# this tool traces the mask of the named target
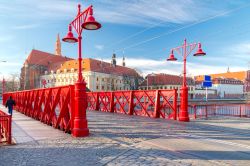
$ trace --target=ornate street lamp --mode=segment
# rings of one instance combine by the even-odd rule
[[[189,54],[196,48],[197,44],[197,43],[187,44],[186,39],[184,40],[184,44],[178,47],[172,49],[169,58],[168,57],[167,61],[176,61],[177,59],[174,55],[174,51],[175,51],[183,56],[183,82],[181,90],[181,106],[179,116],[179,121],[183,121],[187,122],[189,121],[188,108],[188,90],[186,76],[186,59]],[[198,48],[197,52],[193,55],[196,56],[203,56],[207,54],[202,50],[201,45],[202,44],[198,43]],[[187,49],[188,48],[190,49]]]
[[[76,17],[69,25],[69,31],[66,36],[62,39],[65,42],[71,43],[75,43],[78,42],[78,79],[76,83],[75,84],[75,95],[74,106],[75,104],[74,111],[73,124],[72,135],[75,137],[81,137],[88,136],[89,134],[88,123],[86,117],[87,100],[86,93],[86,84],[82,76],[82,53],[81,48],[82,34],[83,29],[90,30],[96,30],[100,28],[101,28],[101,24],[97,22],[93,16],[93,7],[92,5],[87,8],[83,11],[81,11],[81,7],[79,3],[78,8],[78,13]],[[74,36],[72,32],[72,27],[74,28],[78,35],[78,39],[74,37]]]

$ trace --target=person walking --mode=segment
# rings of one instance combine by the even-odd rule
[[[16,105],[15,100],[12,99],[12,96],[10,96],[5,105],[7,109],[8,106],[8,112],[12,117],[13,107],[14,106]]]

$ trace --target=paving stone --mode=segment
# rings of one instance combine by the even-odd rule
[[[53,166],[62,165],[88,165],[94,165],[101,166],[106,165],[110,166],[117,165],[151,165],[149,166],[158,165],[219,165],[247,165],[250,161],[250,156],[248,146],[250,147],[250,128],[245,126],[250,126],[249,120],[236,118],[200,120],[188,123],[183,123],[161,119],[153,119],[142,117],[89,111],[87,112],[90,132],[90,136],[85,138],[74,138],[70,135],[43,124],[14,111],[13,120],[13,134],[17,140],[17,145],[0,147],[0,166],[31,165],[49,165]],[[192,147],[192,140],[196,143],[200,143],[199,151]],[[209,151],[213,145],[219,150]],[[232,152],[233,158],[228,158],[228,152]],[[182,140],[187,141],[184,145]],[[43,131],[46,135],[41,135]],[[178,151],[174,148],[180,148]]]

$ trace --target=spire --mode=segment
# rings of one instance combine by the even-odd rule
[[[229,66],[228,65],[227,72],[228,74],[230,71]]]
[[[124,51],[123,49],[123,53],[122,66],[126,67],[125,66],[125,60]]]
[[[112,58],[111,64],[114,68],[116,65],[116,55],[117,54],[113,53]]]
[[[55,55],[61,56],[61,44],[59,34],[58,32],[57,37],[55,48]]]
[[[125,66],[125,58],[123,54],[122,66],[126,67]]]

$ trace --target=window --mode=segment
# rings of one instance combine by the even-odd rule
[[[102,78],[102,81],[104,81],[104,78]]]
[[[97,91],[99,87],[97,85],[96,87]]]
[[[96,80],[97,82],[98,80],[98,76]],[[98,87],[98,86],[97,85],[97,87]]]
[[[104,90],[104,86],[102,86],[102,90]]]

